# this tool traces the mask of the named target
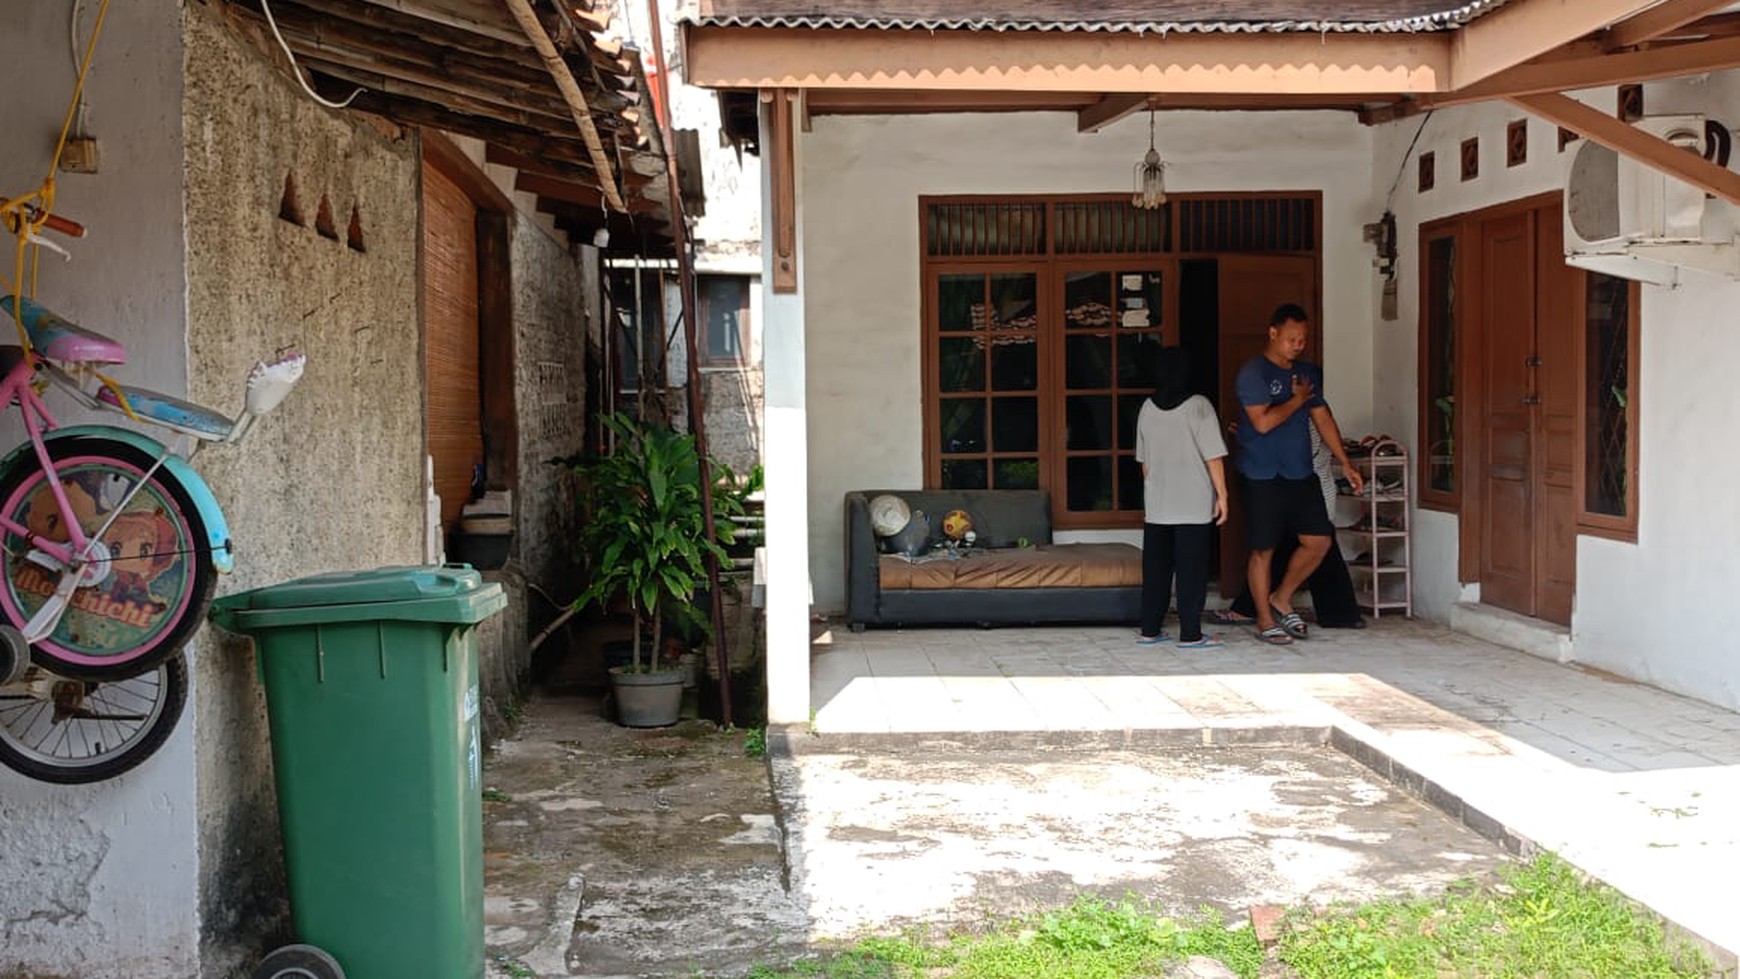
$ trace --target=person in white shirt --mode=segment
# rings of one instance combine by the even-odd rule
[[[1154,644],[1167,640],[1162,627],[1176,581],[1180,648],[1205,648],[1223,645],[1219,637],[1204,634],[1200,625],[1206,597],[1213,529],[1227,518],[1226,449],[1215,412],[1208,399],[1192,393],[1189,361],[1181,348],[1167,347],[1158,352],[1155,393],[1142,405],[1136,425],[1136,459],[1141,465],[1144,482],[1143,587],[1140,644]]]

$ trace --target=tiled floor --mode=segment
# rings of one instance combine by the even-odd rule
[[[814,727],[819,733],[1224,731],[1229,729],[1308,726],[1335,730],[1336,743],[1405,782],[1415,780],[1447,807],[1465,808],[1468,822],[1492,822],[1522,840],[1554,851],[1723,950],[1740,948],[1740,715],[1667,693],[1530,657],[1420,622],[1384,622],[1362,632],[1325,631],[1286,650],[1261,646],[1246,630],[1230,629],[1223,649],[1196,651],[1135,644],[1132,631],[1121,628],[1051,628],[875,630],[859,635],[835,628],[817,639],[812,660]]]

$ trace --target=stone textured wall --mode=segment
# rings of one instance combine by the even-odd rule
[[[544,231],[516,214],[511,235],[513,316],[517,343],[516,400],[519,425],[516,562],[528,579],[562,598],[570,597],[569,575],[575,520],[572,479],[565,468],[549,464],[551,459],[580,453],[585,440],[585,343],[592,307],[580,263]]]
[[[421,562],[423,443],[418,309],[419,184],[416,142],[313,104],[280,69],[223,22],[216,9],[193,3],[187,7],[185,126],[187,220],[189,393],[193,400],[231,412],[239,409],[242,379],[252,362],[292,344],[309,355],[308,369],[299,388],[240,445],[207,448],[196,461],[226,509],[237,550],[237,572],[219,585],[227,593],[315,572]],[[197,644],[193,708],[197,748],[202,955],[204,975],[228,975],[281,909],[280,863],[265,714],[248,643],[207,628]],[[279,217],[287,180],[293,181],[305,227]],[[324,198],[338,239],[324,237],[316,226]],[[360,250],[346,241],[354,208],[361,230]]]

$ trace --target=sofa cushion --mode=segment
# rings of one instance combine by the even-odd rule
[[[990,550],[975,549],[966,556],[955,558],[939,554],[915,561],[896,556],[882,556],[878,561],[882,589],[889,590],[1098,587],[1141,586],[1141,549],[1122,543],[1076,543]]]

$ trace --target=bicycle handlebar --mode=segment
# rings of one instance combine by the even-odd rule
[[[34,205],[28,204],[24,207],[31,221],[42,219],[44,228],[72,238],[83,238],[86,233],[86,227],[81,223],[50,213],[43,220],[43,211]],[[0,198],[0,205],[6,204],[8,199]]]

